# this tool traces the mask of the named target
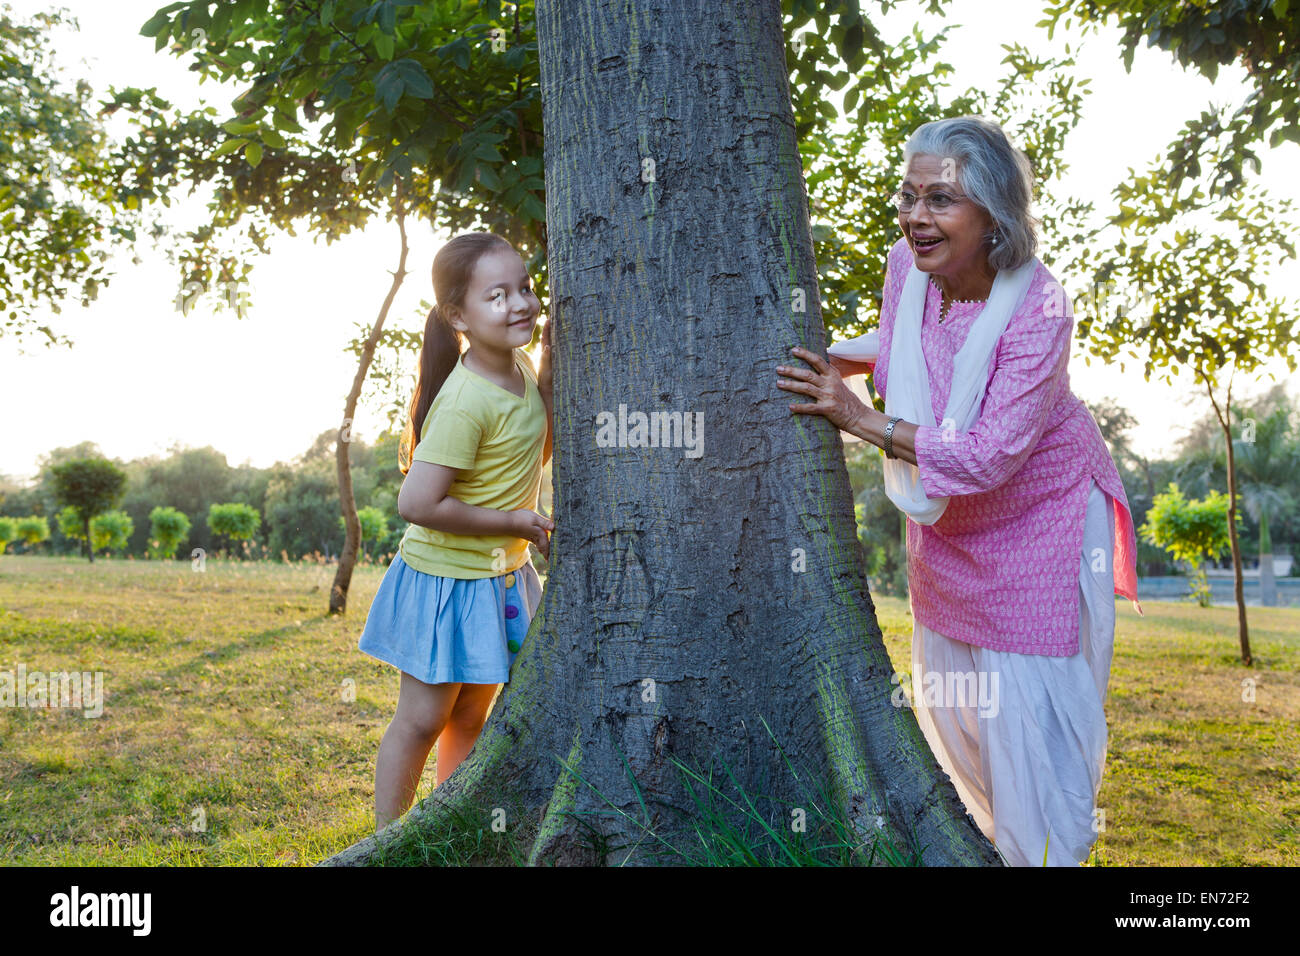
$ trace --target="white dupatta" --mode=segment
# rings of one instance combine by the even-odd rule
[[[989,363],[1000,337],[1025,296],[1039,261],[1036,257],[1015,270],[999,270],[987,302],[975,320],[962,346],[954,358],[954,378],[945,410],[944,424],[955,431],[967,432],[975,422],[987,388]],[[913,264],[906,278],[896,314],[887,373],[886,415],[914,424],[935,427],[929,377],[921,343],[921,327],[929,277]],[[942,516],[948,504],[948,497],[929,498],[923,492],[917,467],[900,459],[884,459],[885,492],[898,508],[919,524],[932,525]],[[879,330],[830,346],[828,353],[847,360],[874,363],[879,357]]]

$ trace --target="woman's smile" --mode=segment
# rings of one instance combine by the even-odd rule
[[[914,253],[918,256],[925,256],[935,251],[944,240],[941,236],[920,236],[913,233],[911,237],[913,249]]]

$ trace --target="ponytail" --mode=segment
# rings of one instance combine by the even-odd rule
[[[427,318],[420,356],[417,381],[410,405],[409,416],[399,447],[399,468],[403,475],[409,471],[413,450],[420,440],[423,424],[435,398],[458,361],[461,351],[460,334],[444,319],[439,305],[435,304],[431,309]]]
[[[502,236],[489,232],[468,232],[455,236],[444,245],[434,257],[432,275],[436,303],[428,315],[420,354],[417,380],[409,411],[409,416],[398,449],[399,468],[404,476],[409,470],[414,449],[419,442],[425,419],[442,386],[457,364],[461,351],[461,334],[451,326],[446,313],[449,308],[463,308],[468,287],[477,261],[486,252],[502,249],[514,252],[513,247]]]

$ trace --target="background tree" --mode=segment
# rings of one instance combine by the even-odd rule
[[[1236,424],[1233,455],[1243,507],[1263,533],[1272,516],[1292,519],[1282,526],[1294,534],[1295,519],[1300,509],[1300,486],[1296,483],[1300,472],[1300,443],[1296,439],[1288,409],[1279,408],[1266,415],[1258,415],[1250,409],[1244,409]]]
[[[1292,304],[1269,294],[1266,283],[1271,268],[1295,256],[1290,202],[1273,200],[1259,187],[1245,187],[1238,197],[1213,199],[1194,186],[1183,201],[1167,192],[1163,170],[1157,162],[1148,172],[1116,187],[1120,210],[1092,235],[1092,245],[1082,247],[1077,267],[1107,293],[1090,303],[1078,320],[1079,335],[1088,339],[1091,351],[1109,362],[1124,353],[1143,362],[1147,380],[1155,372],[1172,384],[1181,367],[1187,367],[1207,394],[1224,435],[1231,544],[1242,658],[1248,664],[1251,657],[1236,518],[1237,492],[1233,434],[1232,381],[1236,373],[1252,374],[1274,358],[1284,358],[1292,372],[1297,368],[1293,346],[1300,317]]]
[[[1211,605],[1211,593],[1203,567],[1204,559],[1216,557],[1230,547],[1228,530],[1229,512],[1228,497],[1212,489],[1204,500],[1187,500],[1176,484],[1172,484],[1167,491],[1157,496],[1145,523],[1137,530],[1143,538],[1166,549],[1178,560],[1186,561],[1193,569],[1194,579],[1191,594],[1203,608]]]
[[[150,513],[151,537],[155,543],[154,552],[160,558],[173,559],[177,549],[187,538],[191,529],[190,518],[171,506],[156,506]]]
[[[326,462],[315,462],[293,471],[285,470],[273,480],[268,490],[266,516],[269,535],[268,548],[275,555],[283,551],[295,555],[317,553],[327,558],[335,557],[343,543],[338,527],[337,481]]]
[[[105,157],[110,145],[92,104],[93,89],[85,79],[67,86],[51,55],[49,34],[60,26],[77,26],[64,10],[38,13],[25,22],[15,19],[8,4],[0,9],[0,147],[0,336],[23,344],[40,333],[46,345],[70,345],[70,340],[36,318],[37,309],[47,308],[57,314],[70,298],[87,307],[110,278],[106,263],[114,245],[134,242],[140,218],[133,210],[117,204]]]
[[[207,519],[208,527],[216,534],[223,536],[227,540],[229,553],[239,556],[242,552],[236,543],[243,543],[243,553],[247,554],[248,546],[260,526],[261,518],[257,511],[248,505],[236,502],[211,505]]]
[[[61,534],[70,540],[81,542],[83,551],[88,537],[88,525],[82,521],[76,509],[70,505],[57,512],[56,521]]]
[[[388,534],[388,525],[387,518],[381,509],[372,506],[359,509],[358,516],[362,530],[361,539],[362,556],[373,557],[376,547]],[[343,521],[341,517],[338,524],[343,525]]]
[[[18,522],[11,518],[0,516],[0,554],[5,553],[6,548],[9,543],[19,539],[18,526]]]
[[[131,518],[122,510],[114,510],[99,514],[92,518],[89,525],[91,550],[122,551],[126,548],[134,528]]]
[[[49,539],[50,535],[50,530],[48,522],[43,516],[31,515],[20,519],[17,523],[17,531],[19,539],[24,542],[28,550],[34,549],[36,545]]]
[[[906,518],[884,492],[883,460],[877,447],[867,442],[858,442],[846,445],[845,460],[851,485],[854,490],[855,514],[859,537],[867,560],[867,572],[873,592],[904,598],[908,596],[906,537]]]
[[[125,473],[107,459],[88,459],[73,460],[51,468],[55,499],[59,506],[71,508],[75,515],[80,532],[77,536],[87,542],[87,557],[93,564],[94,550],[90,523],[92,518],[114,507],[121,498],[126,479]],[[62,514],[60,520],[61,528],[64,524]]]
[[[123,464],[130,480],[121,505],[137,525],[132,542],[133,553],[145,555],[150,546],[153,509],[164,503],[187,515],[205,516],[213,504],[237,500],[262,512],[265,500],[265,487],[271,476],[263,470],[229,466],[225,454],[212,447],[186,448],[175,445],[164,456],[150,456]],[[191,527],[188,544],[214,553],[218,550],[218,544],[204,520]]]

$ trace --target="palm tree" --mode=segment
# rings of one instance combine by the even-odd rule
[[[1233,440],[1239,489],[1245,509],[1256,525],[1268,521],[1281,534],[1294,534],[1290,518],[1296,511],[1298,498],[1297,489],[1300,472],[1300,443],[1293,437],[1289,409],[1278,407],[1262,420],[1246,418],[1244,424],[1254,423],[1254,429],[1238,428],[1243,437]],[[1280,516],[1282,520],[1281,526],[1276,523]]]

